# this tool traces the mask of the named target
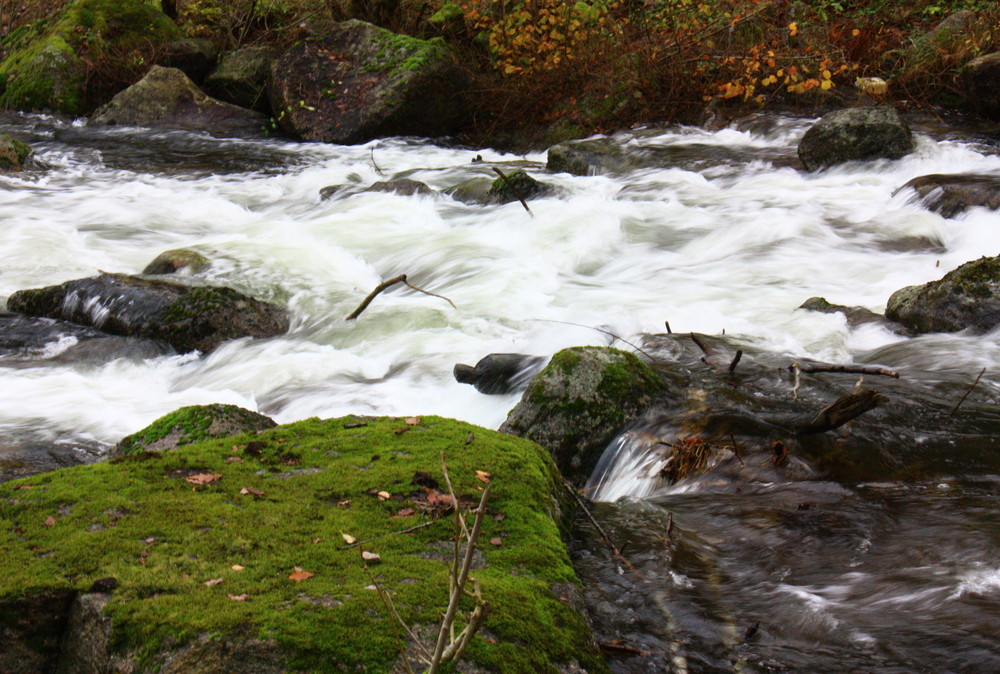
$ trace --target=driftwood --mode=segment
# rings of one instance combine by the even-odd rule
[[[949,417],[953,416],[968,396],[975,388],[978,384],[981,378],[986,373],[986,368],[983,368],[972,384],[966,392],[951,411],[948,416]]]
[[[492,167],[492,170],[499,175],[504,182],[511,190],[516,197],[527,212],[533,217],[533,213],[522,196],[520,191],[512,181],[508,177],[506,174],[496,167]]]
[[[898,379],[900,376],[897,372],[883,368],[877,367],[856,366],[846,365],[803,365],[795,364],[789,368],[797,367],[803,373],[843,373],[869,375],[876,375],[887,376]]]
[[[737,350],[729,366],[728,371],[730,375],[734,373],[743,355],[743,350]]]
[[[888,401],[888,399],[876,390],[865,389],[860,391],[843,396],[829,406],[820,411],[812,421],[799,426],[794,430],[803,435],[816,434],[835,429]]]
[[[399,283],[403,283],[413,289],[425,294],[443,299],[456,308],[454,303],[446,297],[439,295],[418,287],[408,282],[406,274],[402,274],[379,284],[345,320],[355,320],[370,304],[377,295],[390,287]]]

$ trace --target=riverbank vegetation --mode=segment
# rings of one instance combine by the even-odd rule
[[[713,115],[769,104],[812,106],[855,101],[859,95],[853,85],[858,77],[881,77],[889,82],[888,98],[914,106],[959,103],[959,67],[974,57],[1000,49],[1000,12],[995,3],[981,0],[915,0],[908,2],[829,0],[808,3],[783,0],[597,0],[574,2],[559,0],[459,0],[167,0],[161,4],[188,35],[210,38],[224,49],[261,42],[282,48],[334,21],[357,17],[397,32],[426,38],[440,36],[453,45],[476,85],[474,136],[501,136],[514,130],[547,129],[551,140],[650,121],[704,121]],[[42,23],[67,0],[19,0],[5,5],[1,38],[3,47],[21,28]]]

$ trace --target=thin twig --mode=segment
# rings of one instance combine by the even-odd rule
[[[745,464],[741,457],[739,453],[739,449],[737,443],[733,434],[729,433],[730,440],[733,446],[733,454],[744,468]]]
[[[667,333],[668,334],[672,334],[672,331],[670,326],[669,321],[664,321],[665,326]]]
[[[520,202],[526,211],[533,217],[533,213],[520,193],[520,192],[511,180],[497,167],[492,167],[493,171],[498,174]]]
[[[369,538],[362,541],[357,541],[352,544],[339,547],[338,550],[345,550],[361,546],[371,541],[377,540],[391,535],[402,534],[406,534],[437,523],[437,520],[433,520],[402,530],[390,532]]]
[[[376,172],[381,176],[385,175],[383,171],[379,167],[375,161],[374,154],[374,147],[371,147],[370,157],[372,165]]]
[[[457,308],[451,300],[443,296],[431,292],[411,284],[407,279],[407,274],[402,274],[377,285],[376,287],[346,319],[347,321],[354,320],[367,308],[377,295],[394,285],[402,283],[413,289],[425,294],[446,300],[453,308]]]
[[[979,382],[981,378],[986,372],[986,368],[984,367],[966,392],[951,411],[948,416],[949,417],[953,416],[969,395],[974,389]]]
[[[564,481],[565,488],[573,495],[591,523],[594,525],[606,544],[611,550],[615,556],[625,563],[630,568],[634,568],[630,562],[622,556],[622,549],[615,544],[607,533],[594,517],[590,510],[577,491],[568,481]]]
[[[378,583],[367,564],[363,560],[362,564],[372,583],[386,608],[396,620],[404,629],[410,638],[423,654],[419,657],[429,666],[431,655],[423,645],[418,637],[405,622],[399,614],[392,601],[388,591],[381,587]],[[408,674],[414,674],[405,655],[405,646],[403,649],[403,663]]]
[[[629,341],[610,331],[601,328],[573,322],[553,319],[541,319],[538,318],[530,320],[556,323],[591,329],[600,332],[626,344],[656,363],[656,359],[650,354],[641,348]]]
[[[712,356],[710,351],[703,341],[699,339],[695,333],[691,332],[690,337],[695,344],[701,349],[706,356]]]
[[[404,275],[403,283],[412,289],[416,290],[427,295],[443,299],[449,303],[453,307],[451,308],[457,309],[457,306],[448,298],[438,294],[431,292],[427,290],[414,285],[407,280]]]
[[[877,367],[854,366],[848,365],[797,365],[802,373],[841,373],[878,375],[896,378],[900,377],[899,373],[888,369]]]
[[[728,369],[729,374],[732,375],[739,363],[743,355],[743,350],[737,350],[734,357],[731,362]]]

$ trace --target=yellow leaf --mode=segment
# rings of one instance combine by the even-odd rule
[[[788,29],[791,37],[797,35],[798,29],[797,22],[793,22],[788,25]]]
[[[387,500],[391,498],[391,494],[389,492],[382,490],[384,491],[379,491],[377,494],[378,498],[382,501]]]
[[[851,34],[856,37],[856,36],[860,35],[860,30],[856,28],[854,29],[853,29]]]
[[[831,79],[832,75],[832,73],[828,70],[823,70],[822,73],[822,79],[827,80]]]
[[[356,538],[346,533],[341,533],[343,539],[348,545],[352,545],[356,542]]]
[[[825,80],[823,80],[820,86],[822,90],[827,90],[833,87],[833,82],[828,79]]]

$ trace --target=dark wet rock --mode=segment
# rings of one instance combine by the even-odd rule
[[[949,332],[971,329],[976,332],[987,332],[1000,324],[1000,257],[985,257],[966,263],[945,275],[942,279],[922,285],[905,287],[895,292],[888,300],[886,316],[918,333]]]
[[[104,608],[110,598],[108,592],[91,592],[78,594],[70,609],[66,627],[61,639],[59,658],[54,674],[76,674],[80,672],[99,672],[108,670],[112,629],[112,620],[104,612]]]
[[[851,307],[833,304],[821,297],[812,297],[805,302],[798,308],[827,314],[842,313],[845,317],[849,326],[853,328],[870,323],[880,324],[894,331],[901,331],[903,327],[892,323],[882,315],[860,306]]]
[[[195,85],[184,73],[177,69],[154,66],[141,81],[116,95],[110,102],[96,111],[87,124],[96,126],[119,125],[204,131],[217,136],[242,137],[264,137],[267,118],[258,113],[210,98]]]
[[[947,218],[952,218],[973,207],[982,207],[994,210],[1000,210],[1000,176],[967,174],[933,174],[912,179],[902,186],[897,192],[907,189],[913,189],[927,208]]]
[[[203,81],[218,59],[218,49],[212,41],[204,38],[185,38],[167,43],[157,61],[157,65],[181,70],[194,82],[199,83]]]
[[[275,422],[267,416],[233,405],[218,404],[183,407],[160,418],[147,427],[121,440],[111,452],[112,456],[165,451],[211,438],[227,437],[249,432],[266,430],[276,426]]]
[[[144,0],[78,0],[69,3],[59,12],[43,18],[32,26],[37,37],[25,40],[10,51],[0,66],[0,108],[24,110],[48,109],[79,116],[99,102],[88,99],[88,77],[102,54],[129,54],[138,49],[138,53],[182,36],[178,27],[159,10]]]
[[[468,204],[484,204],[488,203],[487,196],[493,184],[492,179],[485,177],[475,177],[446,189],[444,193],[450,196],[456,200]]]
[[[434,190],[424,183],[419,181],[408,179],[397,179],[393,180],[376,182],[365,190],[366,192],[385,193],[391,193],[406,196],[435,194]],[[321,189],[321,198],[325,198],[322,191]]]
[[[0,172],[7,171],[18,171],[22,169],[32,152],[31,148],[27,145],[5,134],[0,135]]]
[[[163,340],[182,353],[197,350],[208,353],[227,340],[248,337],[266,338],[283,334],[289,327],[288,311],[273,304],[259,301],[226,287],[184,283],[166,279],[110,274],[95,277],[66,282],[60,285],[15,292],[8,300],[8,308],[16,313],[60,319],[95,327],[107,333]]]
[[[502,394],[523,388],[538,371],[546,359],[542,357],[511,353],[497,353],[488,355],[478,361],[475,367],[463,364],[455,364],[453,371],[454,378],[460,383],[472,384],[479,392],[486,394]]]
[[[583,176],[618,172],[629,169],[630,165],[619,144],[609,138],[569,141],[548,148],[546,168],[552,172],[566,172],[574,175]]]
[[[71,589],[45,591],[31,596],[0,601],[0,616],[3,626],[3,646],[0,650],[0,670],[6,674],[31,674],[54,671],[59,650],[59,645],[69,611],[76,595]]]
[[[441,136],[457,131],[466,117],[465,93],[469,85],[465,74],[455,64],[446,46],[437,40],[426,41],[393,33],[361,21],[351,20],[338,24],[325,34],[305,38],[273,62],[268,90],[272,109],[281,128],[291,136],[305,140],[346,144],[360,143],[378,137],[397,135]]]
[[[142,270],[142,275],[155,275],[172,274],[180,272],[197,273],[210,266],[209,260],[202,254],[190,249],[175,249],[163,252]]]
[[[522,170],[518,170],[497,178],[493,182],[489,191],[486,196],[487,201],[491,203],[505,204],[521,200],[527,200],[544,197],[553,194],[555,190],[552,186],[536,180]]]
[[[345,195],[350,192],[354,191],[355,187],[350,185],[332,185],[321,188],[319,192],[320,200],[324,201],[338,195]]]
[[[41,361],[46,363],[61,362],[76,364],[103,364],[120,358],[136,362],[175,353],[169,345],[156,340],[110,335],[94,328],[60,320],[14,314],[0,314],[0,357],[7,365],[22,366],[31,366]]]
[[[967,103],[977,113],[989,119],[1000,120],[1000,51],[982,56],[971,61],[962,68],[961,77]]]
[[[266,89],[272,61],[277,57],[271,48],[264,46],[250,46],[238,49],[225,55],[204,81],[204,90],[216,99],[266,114],[271,112]]]
[[[535,441],[549,450],[563,475],[576,484],[584,484],[608,443],[623,427],[642,413],[664,387],[664,382],[652,369],[632,354],[608,347],[575,347],[557,352],[547,366],[533,378],[517,406],[510,412],[500,431]]]
[[[910,129],[894,108],[883,106],[870,108],[850,108],[829,113],[816,122],[804,135],[798,147],[798,154],[806,169],[812,171],[850,161],[881,159],[898,159],[913,151],[914,145]]]

